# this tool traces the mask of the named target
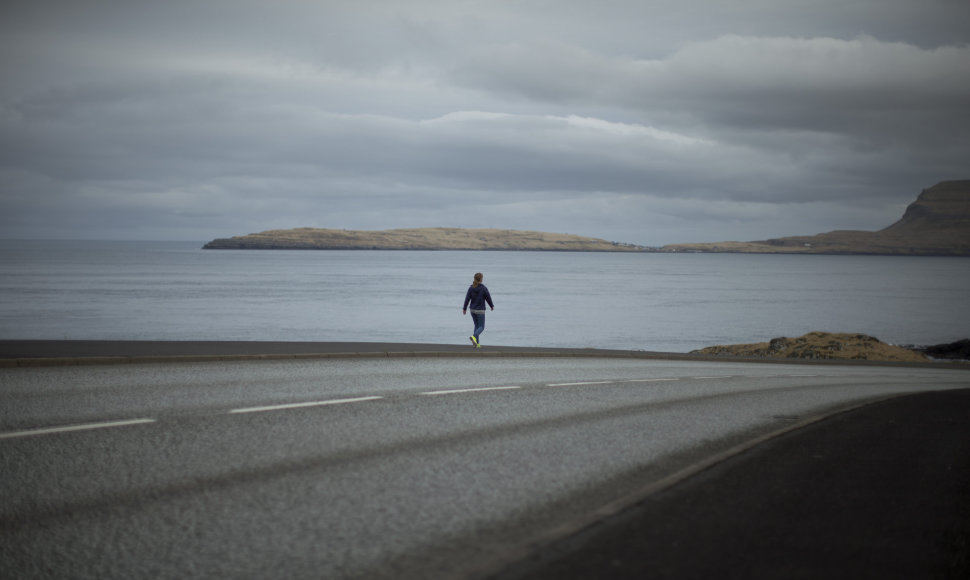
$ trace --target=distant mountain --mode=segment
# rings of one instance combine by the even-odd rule
[[[943,181],[922,192],[914,202],[910,204],[899,221],[879,231],[836,231],[810,236],[796,236],[749,242],[726,242],[665,245],[661,251],[672,252],[776,253],[921,255],[970,256],[970,180]]]
[[[214,240],[204,245],[204,249],[299,249],[322,250],[513,250],[629,252],[645,250],[639,246],[574,235],[518,230],[443,228],[398,229],[377,231],[366,231],[302,228],[283,230],[273,230],[252,234]]]

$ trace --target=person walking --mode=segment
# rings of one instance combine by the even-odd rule
[[[481,348],[479,338],[485,327],[486,302],[491,309],[494,310],[494,305],[487,287],[482,283],[483,277],[483,273],[475,273],[472,284],[467,290],[462,309],[463,315],[467,314],[470,305],[470,307],[474,328],[472,336],[469,337],[474,347]]]

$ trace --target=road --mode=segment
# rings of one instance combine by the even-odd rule
[[[511,563],[528,548],[583,527],[605,506],[616,506],[731,449],[821,415],[903,393],[970,386],[966,371],[932,368],[769,364],[590,358],[417,358],[184,363],[0,369],[0,577],[151,578],[454,578],[486,576]]]

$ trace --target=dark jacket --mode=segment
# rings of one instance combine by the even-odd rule
[[[486,301],[489,307],[495,308],[488,290],[484,284],[480,284],[477,287],[473,286],[469,287],[464,300],[463,310],[468,309],[470,304],[470,309],[484,311],[486,308]]]

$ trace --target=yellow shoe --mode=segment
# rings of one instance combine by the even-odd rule
[[[474,336],[470,336],[469,338],[475,348],[480,348],[480,346],[478,342]]]

